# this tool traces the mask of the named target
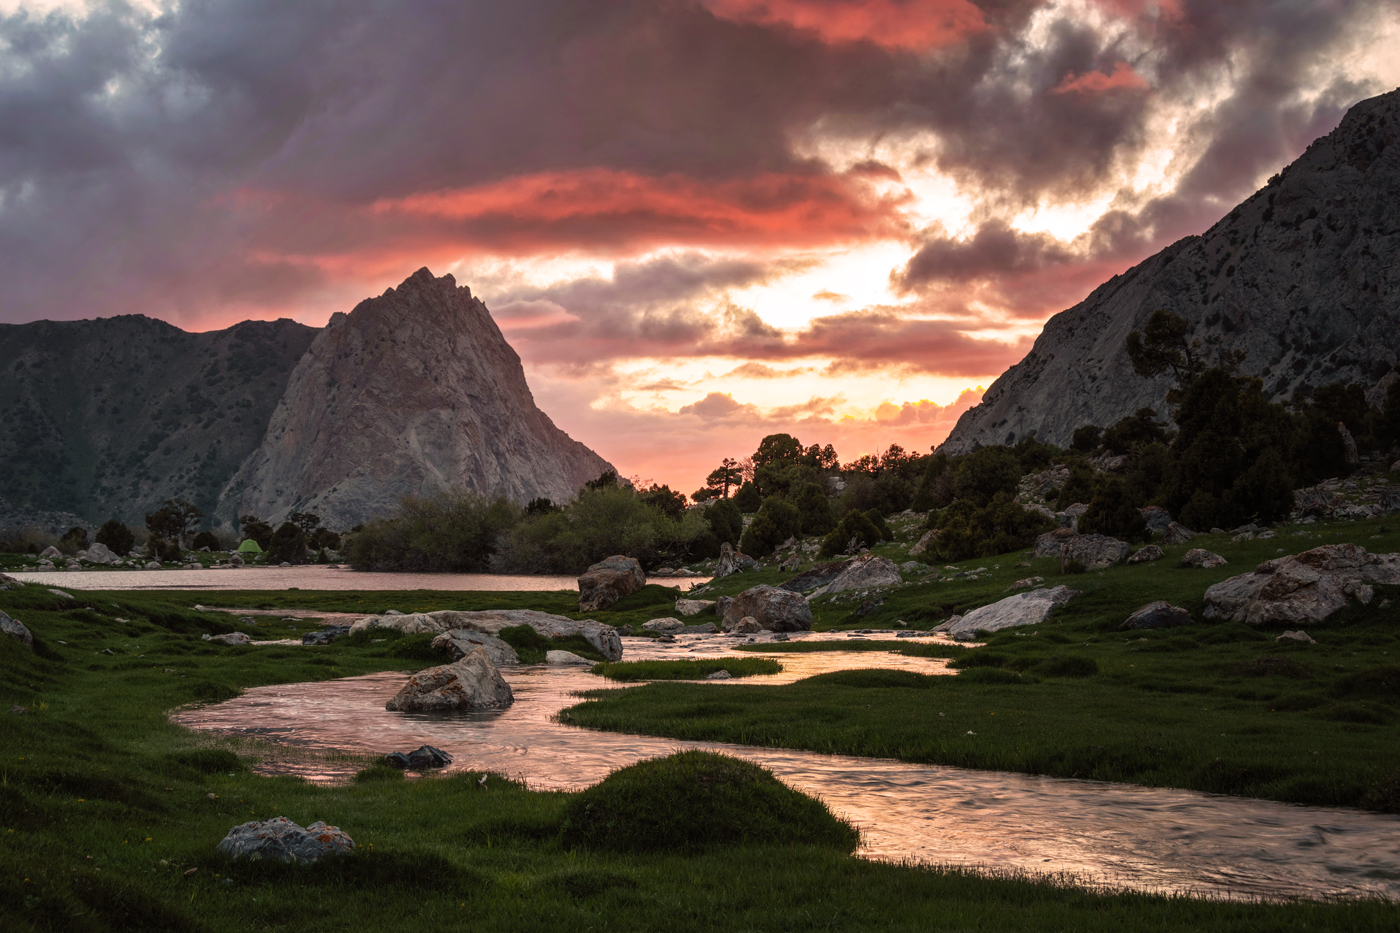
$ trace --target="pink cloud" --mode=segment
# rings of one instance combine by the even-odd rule
[[[1115,91],[1143,91],[1149,88],[1148,82],[1125,62],[1120,61],[1116,63],[1111,74],[1095,71],[1077,75],[1071,70],[1050,93],[1056,94],[1099,94]]]
[[[893,49],[921,50],[951,45],[985,30],[987,25],[980,9],[968,0],[846,0],[838,3],[827,0],[708,0],[707,4],[718,16],[736,21],[789,27],[814,34],[826,43],[867,42]]]

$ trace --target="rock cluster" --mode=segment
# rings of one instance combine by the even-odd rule
[[[376,628],[391,628],[411,634],[418,633],[443,634],[458,628],[496,636],[503,628],[526,625],[547,638],[581,635],[609,661],[620,660],[622,653],[621,641],[614,627],[591,620],[578,620],[533,610],[491,610],[473,611],[442,610],[426,613],[388,613],[359,620],[350,627],[353,635]]]

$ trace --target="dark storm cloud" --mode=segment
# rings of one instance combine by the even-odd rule
[[[963,240],[955,240],[944,235],[941,228],[931,231],[919,249],[894,277],[897,287],[908,289],[935,281],[962,282],[996,276],[1018,274],[1070,261],[1074,254],[1049,235],[1020,233],[999,219],[982,224],[973,236]]]

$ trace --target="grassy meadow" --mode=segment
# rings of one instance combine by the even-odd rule
[[[740,834],[717,846],[703,843],[717,806],[683,770],[617,783],[630,794],[665,792],[663,815],[678,822],[646,848],[610,843],[578,828],[585,795],[531,791],[497,775],[407,780],[365,758],[359,781],[335,788],[252,772],[259,759],[307,753],[258,741],[189,732],[167,718],[175,707],[233,697],[244,687],[421,668],[437,661],[421,635],[344,639],[324,648],[218,646],[199,635],[245,628],[231,614],[195,611],[195,604],[362,613],[447,608],[532,608],[578,616],[575,596],[565,593],[70,592],[70,599],[30,584],[0,591],[0,607],[35,632],[35,651],[0,638],[0,930],[400,930],[409,924],[496,929],[756,929],[1389,930],[1396,907],[1377,902],[1258,905],[1100,892],[1059,880],[995,877],[937,867],[872,863],[847,855],[838,830],[778,839],[741,834],[759,790],[741,790],[721,808]],[[1365,524],[1306,528],[1309,537],[1233,543],[1224,538],[1196,541],[1232,561],[1216,571],[1179,569],[1180,547],[1160,563],[1061,578],[1050,560],[1017,569],[1018,555],[964,564],[989,568],[983,577],[898,587],[863,616],[858,599],[818,601],[819,629],[927,628],[955,611],[992,601],[1014,580],[1034,574],[1084,591],[1045,625],[996,635],[985,647],[925,646],[880,636],[799,649],[896,650],[952,659],[960,673],[941,677],[886,671],[842,672],[779,687],[667,683],[601,691],[566,713],[571,722],[613,729],[1212,790],[1303,802],[1397,809],[1400,763],[1395,734],[1400,643],[1395,593],[1310,631],[1317,646],[1282,648],[1272,632],[1206,622],[1160,633],[1118,630],[1126,614],[1151,599],[1166,598],[1198,613],[1205,586],[1275,554],[1346,538],[1378,551],[1400,550],[1400,535]],[[313,866],[241,865],[218,856],[214,845],[237,823],[278,815],[339,825],[360,843],[355,855]],[[650,585],[595,619],[632,625],[673,612],[675,590]],[[297,637],[316,622],[258,615],[254,638]],[[768,570],[714,583],[712,593],[730,593],[787,575]]]

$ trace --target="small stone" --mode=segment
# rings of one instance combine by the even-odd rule
[[[1296,631],[1286,631],[1275,639],[1277,644],[1315,644],[1317,642],[1300,629]]]
[[[548,650],[546,654],[546,664],[559,666],[566,665],[592,665],[594,662],[568,651],[562,650]]]
[[[706,679],[713,681],[731,679],[732,675],[726,670],[721,669],[708,675]]]

